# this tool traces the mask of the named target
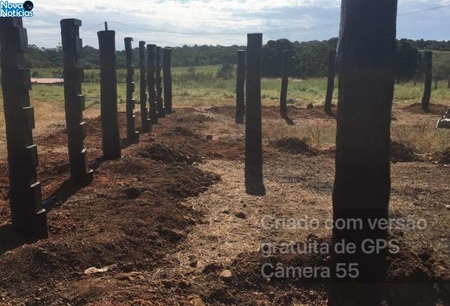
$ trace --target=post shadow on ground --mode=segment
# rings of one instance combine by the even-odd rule
[[[92,181],[87,181],[83,183],[79,183],[69,178],[62,183],[50,196],[48,200],[44,201],[44,202],[48,201],[50,206],[46,208],[49,212],[53,207],[60,206],[66,202],[69,198],[75,194],[80,190],[85,187],[89,185]],[[102,163],[106,160],[104,157],[98,157],[89,163],[89,168],[95,171],[95,170],[99,168]]]
[[[0,255],[4,254],[5,252],[10,251],[17,248],[23,246],[21,245],[33,243],[40,239],[27,237],[18,233],[18,231],[13,228],[12,224],[6,224],[1,226],[0,227]]]
[[[295,125],[295,122],[290,118],[289,118],[287,114],[283,114],[285,115],[282,115],[282,118],[286,121],[287,125]]]

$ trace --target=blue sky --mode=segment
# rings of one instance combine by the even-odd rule
[[[98,46],[97,31],[102,30],[104,21],[108,21],[109,29],[116,31],[116,49],[123,49],[123,38],[129,36],[134,38],[134,45],[137,46],[139,40],[164,46],[177,46],[198,44],[225,45],[246,45],[246,33],[263,33],[264,42],[272,39],[287,38],[294,41],[322,40],[337,37],[339,28],[340,0],[213,0],[106,0],[62,0],[54,1],[34,0],[34,18],[24,18],[24,25],[28,31],[29,43],[42,47],[56,47],[60,42],[60,34],[59,21],[64,18],[77,18],[82,20],[83,25],[80,29],[84,45]],[[450,40],[450,0],[398,0],[397,38]]]

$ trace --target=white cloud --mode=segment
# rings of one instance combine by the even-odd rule
[[[102,29],[102,21],[110,21],[110,29],[116,30],[118,48],[123,49],[122,37],[129,36],[135,37],[135,41],[142,40],[150,41],[163,45],[204,44],[219,44],[226,45],[246,43],[246,33],[263,31],[265,40],[269,39],[286,38],[294,40],[326,39],[337,35],[338,31],[340,0],[218,0],[101,0],[59,0],[52,3],[41,0],[35,0],[35,17],[23,21],[29,32],[29,41],[40,46],[46,46],[53,43],[57,44],[60,39],[59,21],[63,18],[77,18],[83,20],[82,37],[85,44],[97,46],[97,31]],[[450,8],[421,13],[420,18],[433,21],[426,29],[422,29],[405,17],[398,20],[400,33],[426,36],[430,33],[439,33],[439,30],[432,30],[432,26],[440,29],[449,27],[449,21],[436,17],[445,12],[449,14]],[[450,0],[399,0],[399,13],[413,11],[450,4]],[[178,33],[205,34],[199,35],[176,34]],[[409,15],[417,18],[418,15]],[[410,29],[409,33],[403,30]]]

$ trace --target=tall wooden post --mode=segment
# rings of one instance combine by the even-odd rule
[[[151,121],[149,117],[149,113],[147,107],[147,98],[146,89],[147,83],[146,79],[145,50],[145,41],[139,41],[139,55],[140,77],[140,102],[141,124],[141,131],[144,133],[151,131]]]
[[[32,131],[34,127],[34,109],[30,105],[29,92],[31,88],[30,71],[24,67],[25,62],[24,53],[28,46],[27,31],[23,27],[22,18],[10,17],[0,18],[0,40],[3,101],[7,142],[9,177],[9,199],[11,210],[13,227],[19,232],[24,235],[36,238],[48,238],[46,212],[42,205],[41,184],[37,181],[36,168],[38,164],[37,146],[33,142]]]
[[[127,71],[126,80],[126,107],[127,129],[127,140],[130,144],[139,142],[139,132],[136,130],[134,110],[136,102],[133,97],[133,94],[135,90],[134,75],[134,66],[132,63],[132,48],[131,43],[133,39],[130,37],[125,37],[124,40],[125,44],[126,62]]]
[[[244,123],[245,107],[245,68],[246,70],[245,60],[246,50],[237,50],[237,61],[236,84],[236,103],[235,122],[239,124]]]
[[[421,104],[422,108],[425,112],[429,112],[430,111],[429,107],[431,95],[432,77],[432,51],[425,51],[425,73],[424,92]]]
[[[79,28],[82,24],[81,20],[75,19],[64,19],[60,21],[61,27],[63,58],[64,62],[63,67],[65,104],[65,112],[68,140],[68,147],[71,179],[77,183],[83,183],[90,182],[93,177],[93,172],[88,166],[88,160],[87,151],[84,145],[84,139],[86,135],[86,122],[83,121],[83,111],[85,107],[85,101],[84,96],[81,91],[81,86],[83,75],[83,68],[80,67],[80,54],[82,47],[82,41],[79,37]]]
[[[387,229],[377,224],[373,229],[370,225],[377,221],[388,222],[388,212],[390,192],[390,134],[391,114],[394,86],[394,68],[396,48],[396,26],[397,0],[343,0],[341,10],[341,23],[338,52],[339,66],[339,104],[337,113],[336,164],[333,198],[333,218],[335,227],[333,228],[332,269],[335,283],[331,288],[329,296],[329,305],[381,305],[381,283],[385,280],[387,245],[375,250],[364,248],[369,243],[387,243]],[[352,247],[341,252],[337,248],[338,244]]]
[[[156,47],[156,60],[155,58],[156,64],[156,99],[158,112],[158,116],[161,118],[165,117],[165,110],[163,102],[162,92],[162,88],[161,67],[161,47],[157,46],[159,47]]]
[[[246,192],[250,194],[260,195],[265,193],[263,182],[262,163],[263,163],[262,154],[262,129],[261,106],[261,61],[262,39],[262,34],[258,33],[254,34],[248,34],[248,39],[246,57],[246,109],[245,113],[246,117],[245,144],[245,176]]]
[[[328,54],[328,75],[327,88],[325,100],[324,105],[324,109],[325,113],[330,114],[331,114],[332,108],[332,100],[334,87],[335,71],[335,60],[336,54],[335,50],[330,50]]]
[[[163,49],[163,80],[164,102],[165,112],[169,115],[172,111],[172,84],[171,65],[171,61],[172,49],[167,47]]]
[[[147,78],[149,97],[149,104],[151,123],[157,125],[159,116],[158,111],[156,91],[156,45],[152,44],[147,44]]]
[[[287,116],[287,101],[288,79],[289,75],[290,55],[291,51],[289,50],[283,50],[282,55],[282,79],[280,97],[280,115],[284,118],[288,117]]]
[[[119,129],[118,118],[117,95],[116,57],[115,38],[115,31],[105,30],[105,31],[98,31],[100,62],[100,89],[101,111],[102,141],[103,157],[109,160],[116,159],[121,157],[121,149]]]

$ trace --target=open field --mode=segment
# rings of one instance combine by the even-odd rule
[[[175,112],[154,125],[152,133],[142,135],[140,144],[123,147],[123,158],[105,162],[101,157],[101,132],[99,116],[99,86],[92,83],[83,83],[83,91],[88,100],[84,115],[88,122],[86,143],[90,164],[94,171],[94,182],[83,188],[69,184],[62,85],[34,85],[30,93],[36,116],[35,142],[39,149],[38,179],[42,182],[44,199],[56,195],[57,205],[48,215],[50,239],[34,242],[11,232],[9,225],[8,186],[3,109],[0,115],[0,232],[0,305],[319,305],[327,305],[326,285],[305,280],[261,277],[261,264],[277,261],[285,265],[325,266],[330,262],[326,254],[306,254],[263,256],[259,251],[260,243],[318,241],[330,241],[330,228],[293,230],[263,228],[260,223],[263,217],[313,218],[323,221],[331,218],[331,198],[334,176],[335,118],[324,113],[322,107],[325,91],[325,79],[291,81],[288,97],[299,100],[287,109],[293,125],[280,118],[277,106],[280,80],[263,79],[263,137],[265,196],[249,196],[244,191],[244,125],[234,124],[234,80],[222,80],[207,76],[215,70],[207,67],[207,72],[185,82],[183,70],[174,81],[174,100]],[[386,305],[450,305],[450,221],[448,184],[450,176],[450,130],[436,131],[435,124],[450,103],[450,90],[440,88],[432,92],[431,114],[420,111],[422,87],[409,84],[396,85],[391,136],[396,143],[392,155],[392,183],[390,218],[412,220],[424,219],[427,224],[421,231],[395,227],[390,234],[401,241],[400,253],[388,256],[388,280],[390,284],[385,293]],[[121,138],[125,138],[125,84],[119,84],[119,99]],[[227,277],[220,276],[226,269],[232,274]]]

